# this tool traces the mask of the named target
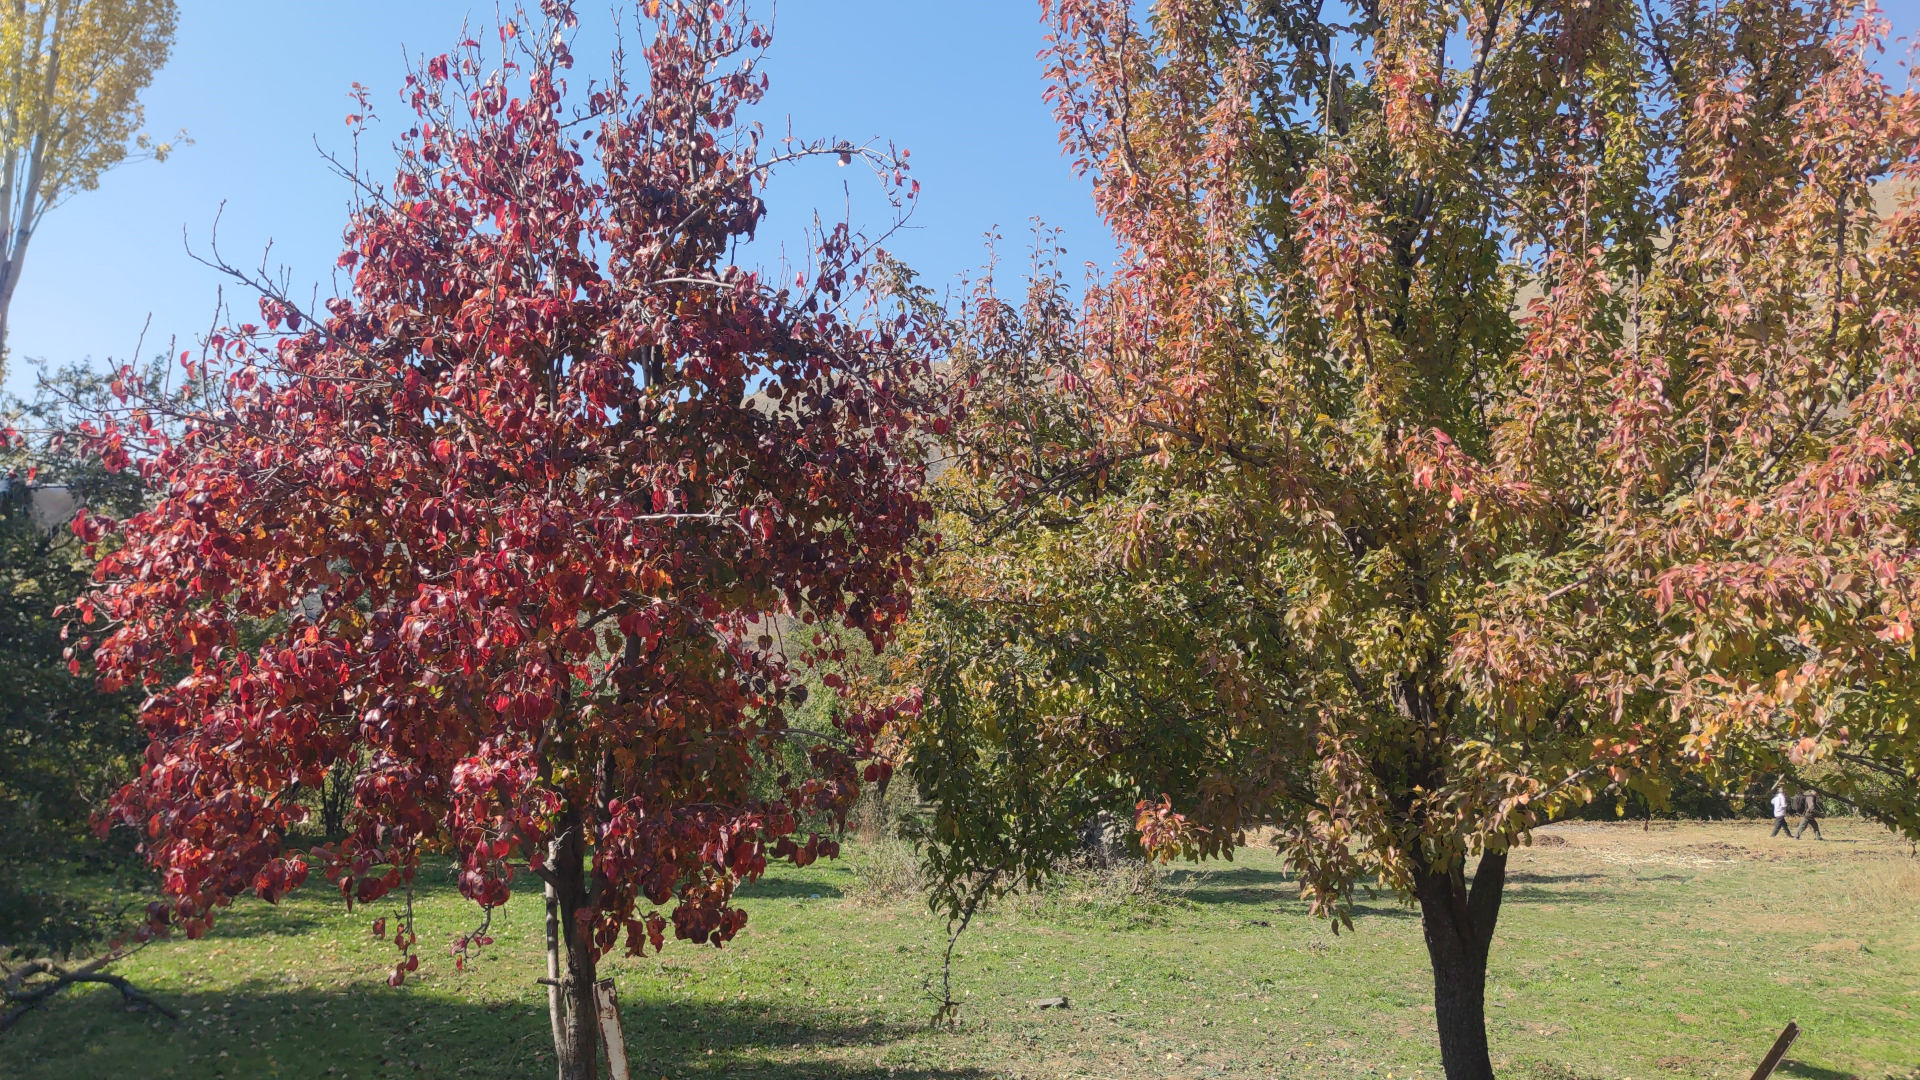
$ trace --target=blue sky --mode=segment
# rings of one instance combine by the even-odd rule
[[[219,241],[230,261],[253,267],[272,240],[271,263],[287,267],[301,295],[316,281],[326,295],[349,193],[322,161],[313,143],[344,152],[351,83],[366,84],[383,119],[362,145],[383,151],[406,114],[397,96],[405,71],[402,51],[440,53],[454,43],[469,12],[490,25],[493,0],[183,0],[174,56],[147,96],[147,128],[159,135],[186,128],[195,142],[166,162],[125,165],[51,215],[34,241],[14,304],[8,389],[21,394],[31,387],[30,357],[56,362],[129,357],[151,312],[146,354],[154,354],[175,334],[184,347],[211,326],[220,278],[188,258],[182,235],[202,251],[224,200]],[[1024,267],[1035,215],[1064,230],[1073,260],[1108,261],[1112,248],[1089,203],[1088,190],[1061,157],[1036,55],[1044,35],[1034,0],[781,0],[770,62],[771,95],[755,114],[771,132],[784,132],[789,115],[796,135],[890,140],[907,149],[923,191],[909,228],[887,245],[939,286],[985,263],[984,233],[998,226],[1003,256]],[[768,197],[773,213],[761,245],[769,259],[801,247],[814,207],[835,218],[844,215],[851,186],[855,222],[875,229],[887,221],[870,177],[822,161],[779,176]],[[584,0],[576,71],[583,76],[604,69],[610,0]]]
[[[349,195],[313,145],[344,151],[350,84],[363,83],[387,122],[365,144],[382,151],[405,114],[396,95],[406,72],[402,51],[439,53],[458,39],[463,21],[492,22],[494,0],[182,0],[175,56],[146,97],[148,129],[159,134],[186,128],[196,142],[168,162],[125,165],[51,215],[33,244],[14,306],[9,391],[31,388],[31,357],[57,362],[129,358],[150,315],[145,352],[151,356],[176,335],[185,347],[211,326],[220,277],[189,259],[183,241],[204,248],[222,202],[221,249],[233,261],[253,266],[271,240],[271,263],[288,269],[299,293],[318,282],[325,294]],[[1070,264],[1108,262],[1113,250],[1079,181],[1060,154],[1036,55],[1043,37],[1036,0],[780,0],[771,62],[772,94],[756,115],[773,132],[791,118],[796,135],[890,140],[909,149],[923,193],[911,227],[888,244],[934,285],[950,284],[983,266],[987,231],[999,228],[1001,257],[1015,269],[1025,266],[1034,216],[1062,229]],[[769,194],[773,215],[759,245],[770,258],[799,247],[813,210],[837,216],[849,205],[842,186],[852,185],[856,224],[883,226],[884,214],[858,171],[819,163],[788,172]],[[581,75],[600,70],[612,0],[582,0],[583,36],[576,50]],[[1891,0],[1882,6],[1900,35],[1920,24],[1920,0]]]

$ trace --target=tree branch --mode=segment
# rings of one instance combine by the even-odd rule
[[[35,959],[7,971],[4,981],[4,1012],[0,1012],[0,1034],[8,1031],[23,1018],[69,987],[84,983],[109,985],[120,991],[128,1008],[149,1010],[178,1021],[179,1014],[136,987],[124,977],[101,969],[126,958],[132,953],[115,951],[97,958],[77,968],[67,968],[48,958]]]

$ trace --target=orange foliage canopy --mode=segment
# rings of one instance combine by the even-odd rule
[[[915,728],[915,772],[948,816],[929,831],[948,876],[1046,866],[1078,814],[1141,803],[1141,832],[1164,852],[1223,854],[1253,825],[1271,825],[1319,911],[1335,914],[1371,878],[1420,902],[1428,927],[1449,1076],[1488,1074],[1480,995],[1508,848],[1612,786],[1662,802],[1685,777],[1719,787],[1782,771],[1920,836],[1920,677],[1912,631],[1920,578],[1920,277],[1920,97],[1891,89],[1871,65],[1887,30],[1874,11],[1836,2],[1357,0],[1343,19],[1319,3],[1160,0],[1145,23],[1128,0],[1051,0],[1053,97],[1066,143],[1124,251],[1120,267],[1076,312],[1046,280],[1020,311],[986,296],[955,359],[969,386],[968,469],[956,472],[928,639],[930,706]],[[1057,802],[1061,820],[970,845],[969,810],[998,792],[1001,818]],[[998,773],[944,748],[1005,747]]]

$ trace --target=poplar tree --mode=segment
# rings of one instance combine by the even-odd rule
[[[97,188],[102,173],[130,159],[165,160],[173,147],[139,131],[144,117],[140,96],[170,56],[177,16],[174,0],[7,0],[0,8],[0,378],[4,378],[9,314],[29,246],[46,215],[78,192]]]

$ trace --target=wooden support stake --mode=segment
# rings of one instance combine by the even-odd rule
[[[598,1021],[606,1053],[611,1080],[630,1080],[623,1033],[619,1016],[615,983],[612,978],[598,980],[594,988]]]
[[[1753,1074],[1751,1080],[1767,1080],[1777,1067],[1796,1038],[1800,1030],[1795,1022],[1789,1022],[1767,1055]]]

